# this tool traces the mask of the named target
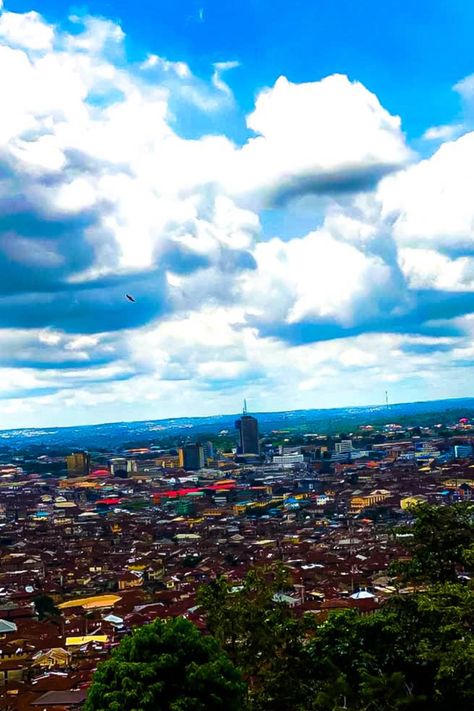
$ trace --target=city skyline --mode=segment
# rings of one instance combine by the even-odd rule
[[[474,69],[470,33],[474,9],[461,2],[377,3],[289,3],[245,0],[229,14],[218,1],[184,2],[175,7],[146,0],[138,14],[124,2],[91,1],[86,15],[52,0],[0,1],[0,261],[3,268],[0,320],[0,429],[140,420],[234,412],[246,396],[253,412],[384,404],[387,389],[392,403],[474,396],[474,211],[470,188],[474,180]]]

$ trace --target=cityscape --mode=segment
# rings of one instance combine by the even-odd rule
[[[0,709],[58,708],[59,701],[69,709],[83,704],[95,669],[130,632],[157,619],[186,618],[200,630],[206,630],[206,614],[198,599],[199,589],[222,576],[237,587],[252,567],[284,564],[292,576],[283,598],[293,612],[323,622],[331,611],[356,610],[365,615],[380,609],[397,591],[389,565],[407,553],[403,534],[392,533],[411,520],[414,505],[447,505],[474,500],[474,416],[462,417],[445,425],[434,423],[408,427],[395,423],[373,426],[369,421],[350,433],[329,435],[263,430],[245,405],[233,431],[225,434],[226,447],[219,444],[224,435],[216,432],[204,441],[185,441],[163,450],[157,440],[138,448],[61,453],[50,446],[28,445],[0,456],[0,616],[1,620]]]
[[[474,3],[467,0],[139,0],[86,0],[0,0],[0,711],[472,711],[474,700]]]

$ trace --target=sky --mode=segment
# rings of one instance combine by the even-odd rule
[[[238,412],[245,397],[252,411],[361,405],[395,402],[474,396],[474,56],[472,52],[474,5],[463,0],[357,0],[281,0],[104,2],[70,5],[52,0],[0,0],[0,428],[53,426]]]

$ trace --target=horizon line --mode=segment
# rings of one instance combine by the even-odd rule
[[[158,423],[173,420],[196,420],[208,418],[231,417],[239,417],[242,413],[237,412],[233,413],[221,413],[210,415],[181,416],[173,417],[164,417],[153,419],[148,418],[133,420],[120,420],[88,423],[73,425],[51,425],[28,427],[24,427],[0,428],[0,433],[20,431],[61,430],[118,425],[123,424],[139,424],[149,422]],[[389,411],[393,408],[403,405],[413,405],[429,403],[457,402],[467,400],[472,400],[474,405],[474,394],[462,397],[434,399],[430,400],[410,400],[387,404],[383,403],[364,405],[351,405],[332,407],[323,407],[269,410],[258,410],[247,413],[257,416],[262,415],[275,414],[293,412],[299,412],[347,410],[361,410],[373,408]]]

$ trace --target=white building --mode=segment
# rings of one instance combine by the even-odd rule
[[[285,469],[292,468],[297,465],[304,464],[304,454],[292,453],[294,454],[273,455],[273,463]]]
[[[461,458],[467,458],[472,457],[473,453],[473,449],[472,445],[454,445],[454,455],[456,459]]]
[[[353,450],[353,445],[352,440],[347,439],[349,440],[341,440],[340,442],[336,442],[335,445],[335,453],[338,454],[344,454],[349,453]]]

